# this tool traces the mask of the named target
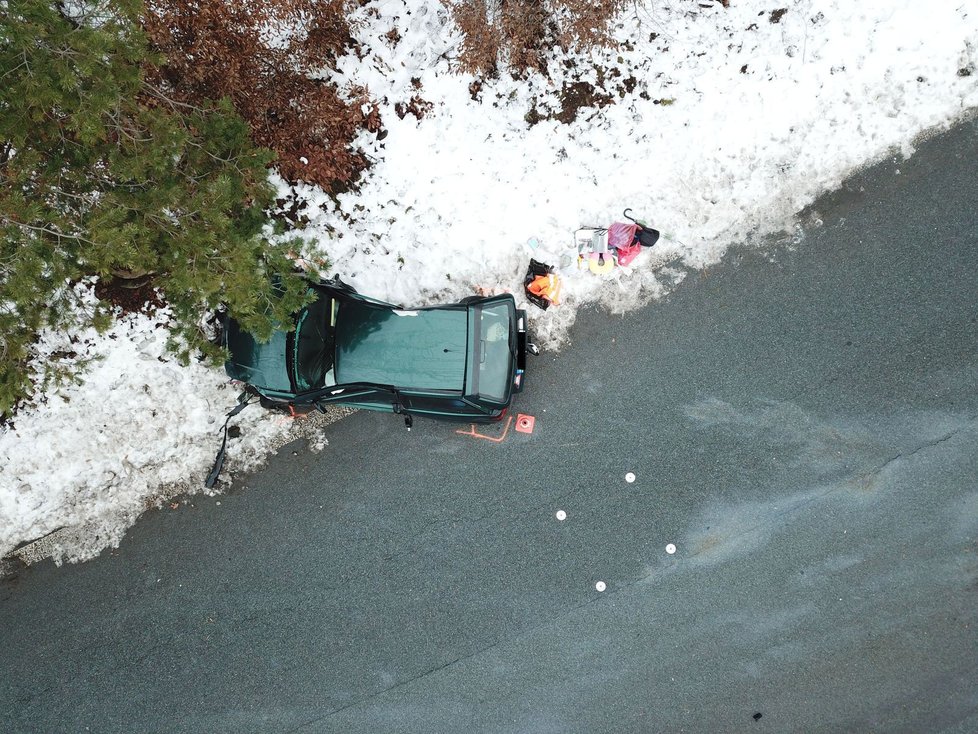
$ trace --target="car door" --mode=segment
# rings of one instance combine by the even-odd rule
[[[380,388],[351,387],[353,388],[337,388],[329,392],[321,402],[336,403],[355,408],[359,408],[385,412],[394,412],[395,397],[392,391]]]
[[[429,415],[434,417],[451,418],[457,418],[463,420],[485,418],[486,414],[482,409],[463,399],[459,393],[449,393],[439,394],[402,391],[401,395],[409,412],[416,415]]]

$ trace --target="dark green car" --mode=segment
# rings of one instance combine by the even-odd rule
[[[225,366],[228,376],[247,384],[266,407],[281,407],[300,412],[333,404],[404,414],[409,427],[412,414],[469,422],[488,422],[502,418],[515,392],[522,391],[527,349],[526,311],[517,310],[513,296],[470,297],[458,303],[407,310],[359,295],[348,285],[336,280],[309,284],[315,300],[294,316],[294,330],[276,332],[268,343],[261,344],[229,318],[224,320],[222,342],[231,355]]]

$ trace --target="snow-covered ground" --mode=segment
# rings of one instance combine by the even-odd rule
[[[553,60],[549,78],[488,80],[474,90],[473,78],[451,73],[459,40],[437,0],[373,0],[359,10],[365,58],[350,57],[340,66],[340,80],[366,85],[380,102],[387,137],[364,136],[363,143],[376,162],[359,191],[342,196],[337,206],[315,189],[282,187],[283,194],[305,202],[305,236],[343,278],[368,295],[412,306],[467,295],[477,288],[511,290],[518,295],[530,256],[558,266],[564,286],[561,306],[533,313],[537,339],[552,348],[563,348],[578,307],[597,301],[615,312],[636,307],[674,288],[686,270],[716,262],[730,245],[798,231],[797,213],[855,169],[894,151],[910,156],[919,135],[946,127],[978,108],[978,12],[962,0],[822,0],[731,0],[729,9],[705,0],[649,0],[632,5],[616,29],[624,49]],[[108,334],[47,335],[37,355],[68,351],[91,363],[82,383],[39,395],[0,433],[0,557],[26,541],[51,535],[20,553],[81,561],[118,542],[141,512],[182,492],[199,491],[218,447],[224,415],[238,395],[218,368],[182,367],[165,352],[164,314],[122,316]],[[665,234],[659,245],[603,278],[577,269],[573,233],[578,226],[616,222],[626,206]],[[228,475],[257,467],[281,443],[299,434],[322,435],[318,425],[294,422],[251,408],[236,418],[242,436],[230,440]],[[572,114],[563,85],[586,80],[613,104],[580,108],[569,125],[554,118]],[[421,119],[395,110],[416,96],[431,105]],[[392,47],[387,31],[396,27],[402,40]]]

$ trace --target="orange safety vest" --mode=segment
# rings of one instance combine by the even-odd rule
[[[551,274],[537,276],[527,287],[530,293],[548,300],[555,305],[559,304],[559,299],[561,287],[560,279],[556,275]]]

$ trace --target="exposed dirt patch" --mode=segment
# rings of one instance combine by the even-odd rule
[[[543,120],[548,118],[540,113],[538,109],[534,105],[527,113],[524,118],[528,125],[532,127]]]
[[[564,124],[572,124],[585,109],[598,109],[613,104],[615,100],[611,95],[597,90],[591,83],[581,81],[563,85],[562,91],[559,96],[561,104],[560,110],[550,114],[543,114],[535,106],[528,111],[524,118],[528,125],[532,126],[543,120],[556,120]],[[622,86],[630,91],[635,88],[634,80],[625,80]]]
[[[569,85],[565,84],[560,96],[562,107],[561,111],[554,117],[564,124],[570,124],[576,120],[582,109],[589,108],[600,108],[612,104],[613,100],[609,95],[599,92],[589,82],[575,82]]]
[[[395,112],[401,120],[408,114],[412,114],[419,120],[423,119],[425,115],[433,109],[433,104],[416,95],[410,99],[408,103],[399,102],[395,104]]]
[[[150,275],[134,279],[125,279],[116,277],[109,279],[100,279],[95,286],[95,293],[98,298],[120,308],[125,313],[152,313],[165,305],[163,299],[153,285],[153,280]]]

